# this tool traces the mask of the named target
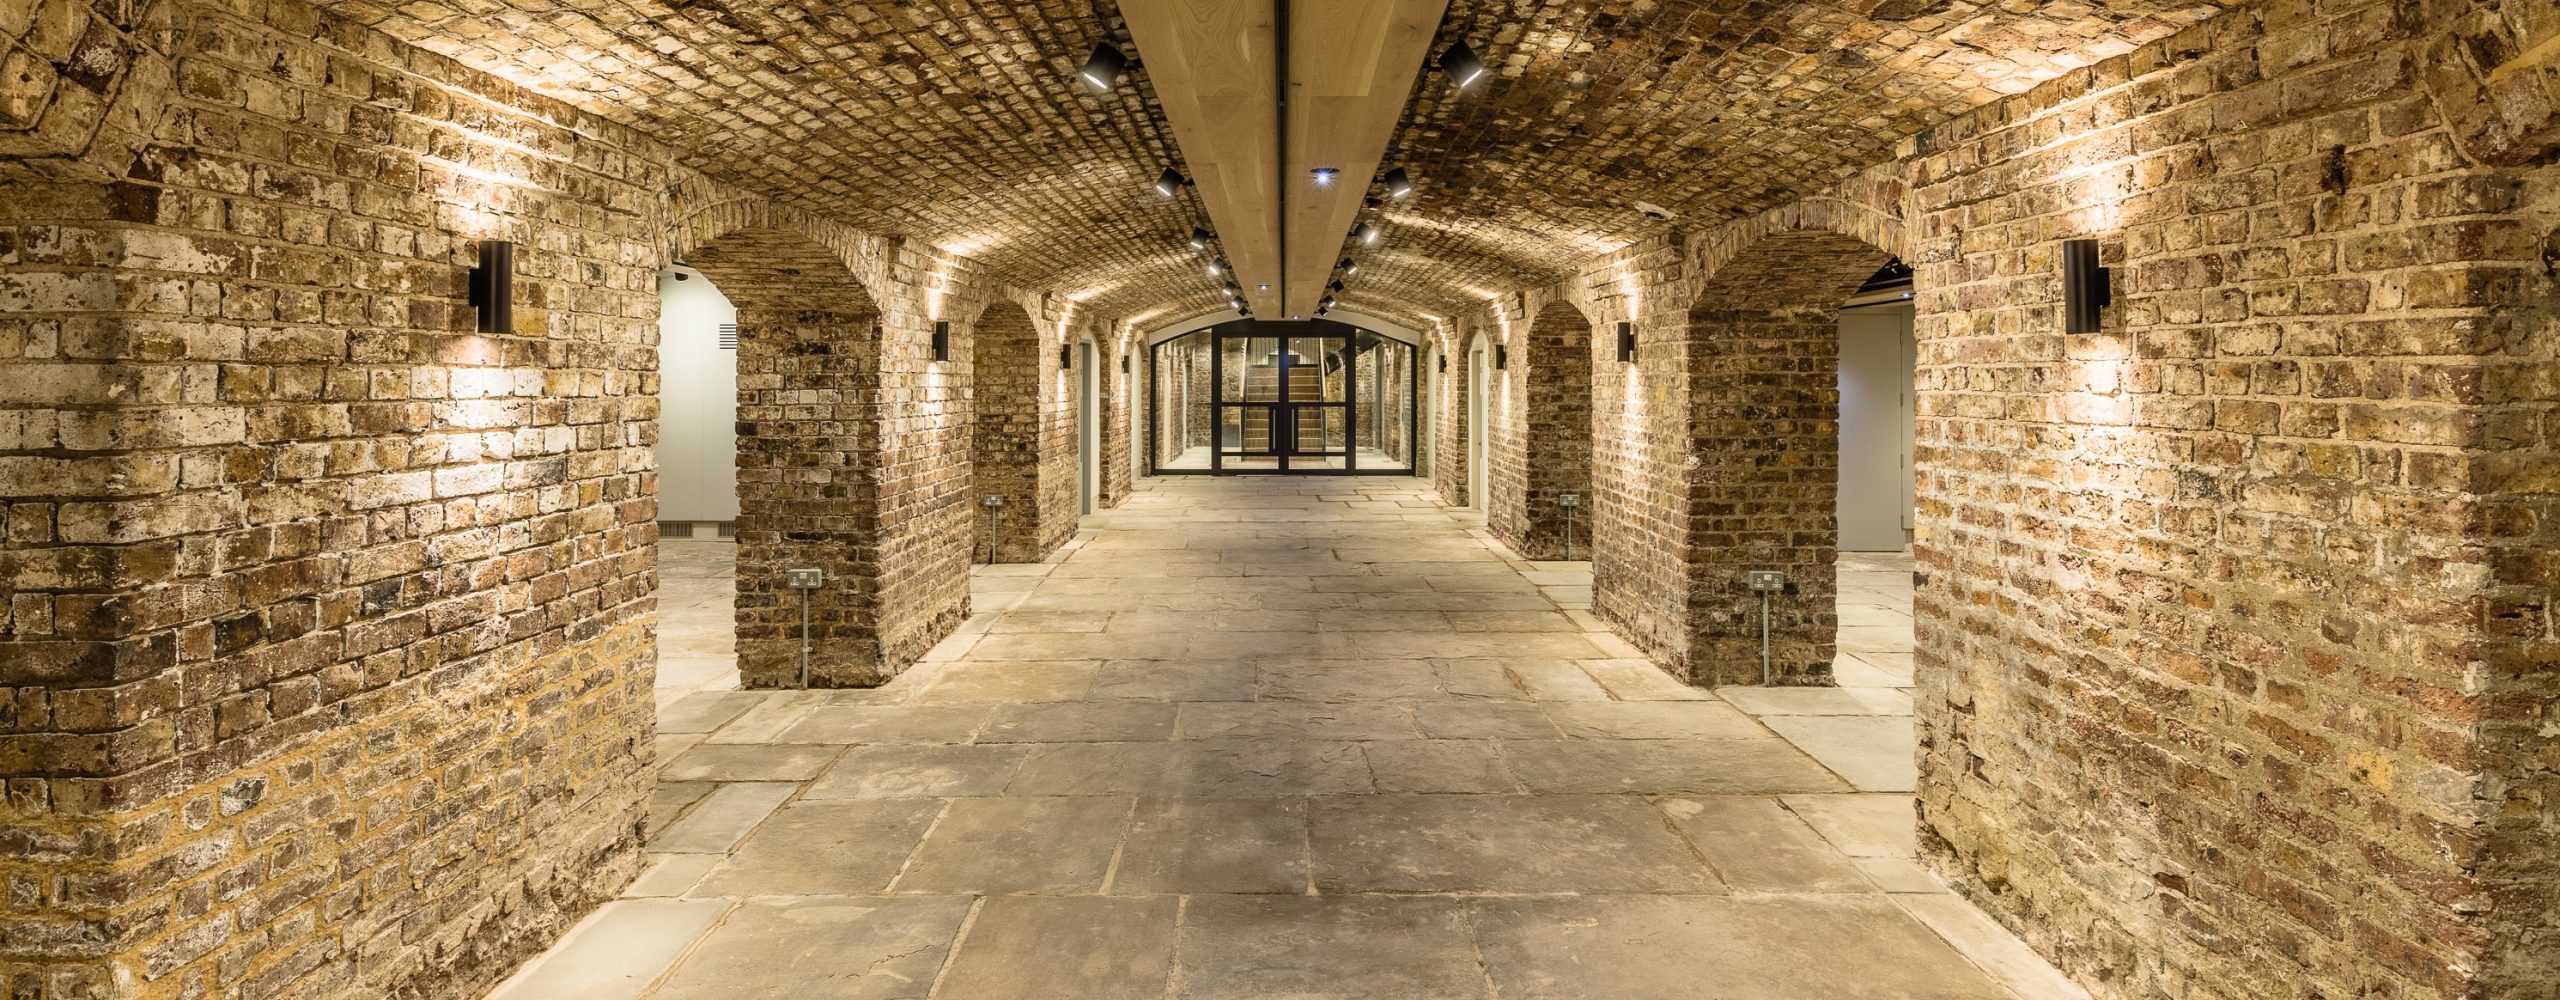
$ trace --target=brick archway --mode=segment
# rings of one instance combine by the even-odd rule
[[[1505,498],[1491,512],[1490,526],[1497,536],[1525,557],[1542,560],[1591,557],[1593,408],[1592,404],[1593,328],[1585,314],[1567,302],[1551,301],[1540,307],[1521,342],[1520,357],[1510,360],[1520,384],[1521,422],[1519,495]]]
[[[988,562],[1038,562],[1072,534],[1075,515],[1072,409],[1057,405],[1052,355],[1042,350],[1043,338],[1031,315],[1020,304],[999,300],[988,305],[969,333],[972,485],[968,496],[975,511],[973,560]],[[990,496],[1005,497],[1001,508],[986,505]]]
[[[786,585],[785,570],[814,567],[825,573],[825,584],[809,593],[807,687],[876,686],[902,666],[884,652],[880,587],[881,317],[871,295],[837,254],[802,231],[766,225],[731,229],[685,250],[685,261],[702,272],[738,308],[738,415],[737,648],[741,680],[749,687],[803,687],[800,593]]]
[[[1761,684],[1761,597],[1743,584],[1747,570],[1775,570],[1786,574],[1786,589],[1769,599],[1770,672],[1773,683],[1828,685],[1837,644],[1836,571],[1839,430],[1839,311],[1844,300],[1894,255],[1874,244],[1842,232],[1817,229],[1773,232],[1744,244],[1704,282],[1687,315],[1686,523],[1685,661],[1694,684]]]

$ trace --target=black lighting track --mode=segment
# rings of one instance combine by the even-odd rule
[[[1277,287],[1281,298],[1278,304],[1280,315],[1293,315],[1287,309],[1289,265],[1288,221],[1289,159],[1290,15],[1289,0],[1274,0],[1275,98],[1277,104],[1275,181],[1279,199],[1277,215],[1280,227],[1277,233],[1279,276]]]

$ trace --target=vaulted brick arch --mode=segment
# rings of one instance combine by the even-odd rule
[[[1490,528],[1507,544],[1530,559],[1590,559],[1591,527],[1593,411],[1592,407],[1593,327],[1586,315],[1570,303],[1555,300],[1540,307],[1515,349],[1520,355],[1508,360],[1521,414],[1518,443],[1506,451],[1521,464],[1502,478],[1517,485],[1516,491],[1496,488],[1497,501],[1490,512]]]
[[[1836,647],[1836,568],[1839,430],[1839,307],[1892,253],[1861,238],[1823,228],[1773,232],[1739,246],[1705,281],[1689,307],[1685,332],[1688,394],[1685,556],[1686,665],[1698,684],[1763,682],[1761,598],[1742,582],[1745,571],[1775,570],[1786,574],[1786,588],[1768,600],[1769,681],[1784,684],[1829,684]]]
[[[767,225],[715,234],[684,251],[684,259],[711,280],[738,309],[738,541],[737,652],[742,682],[753,687],[844,687],[882,684],[898,667],[882,650],[880,491],[882,327],[875,301],[838,254],[802,230]],[[785,570],[806,567],[825,572],[825,584],[807,594],[808,660],[803,678],[801,593],[786,586]]]
[[[1072,410],[1056,405],[1054,358],[1042,350],[1043,338],[1031,315],[1018,303],[999,300],[987,306],[970,331],[971,502],[976,506],[974,560],[982,562],[1038,562],[1072,533],[1075,516],[1073,491]],[[989,497],[1003,496],[1003,506],[988,506]]]

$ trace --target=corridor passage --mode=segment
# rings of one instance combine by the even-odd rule
[[[1842,688],[1697,690],[1674,682],[1627,649],[1588,614],[1588,564],[1519,562],[1489,540],[1477,515],[1441,508],[1417,480],[1154,479],[1046,564],[980,567],[970,625],[923,665],[878,691],[716,691],[726,627],[725,542],[667,542],[660,776],[648,869],[633,887],[495,993],[497,1000],[903,998],[946,1000],[1437,998],[1652,1000],[1819,998],[2052,1000],[2080,993],[1914,863],[1907,560],[1844,556]]]

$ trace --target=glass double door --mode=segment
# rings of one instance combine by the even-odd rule
[[[1220,385],[1218,400],[1219,435],[1215,467],[1223,471],[1352,470],[1351,411],[1347,365],[1348,336],[1321,335],[1255,336],[1229,334],[1218,338]]]

